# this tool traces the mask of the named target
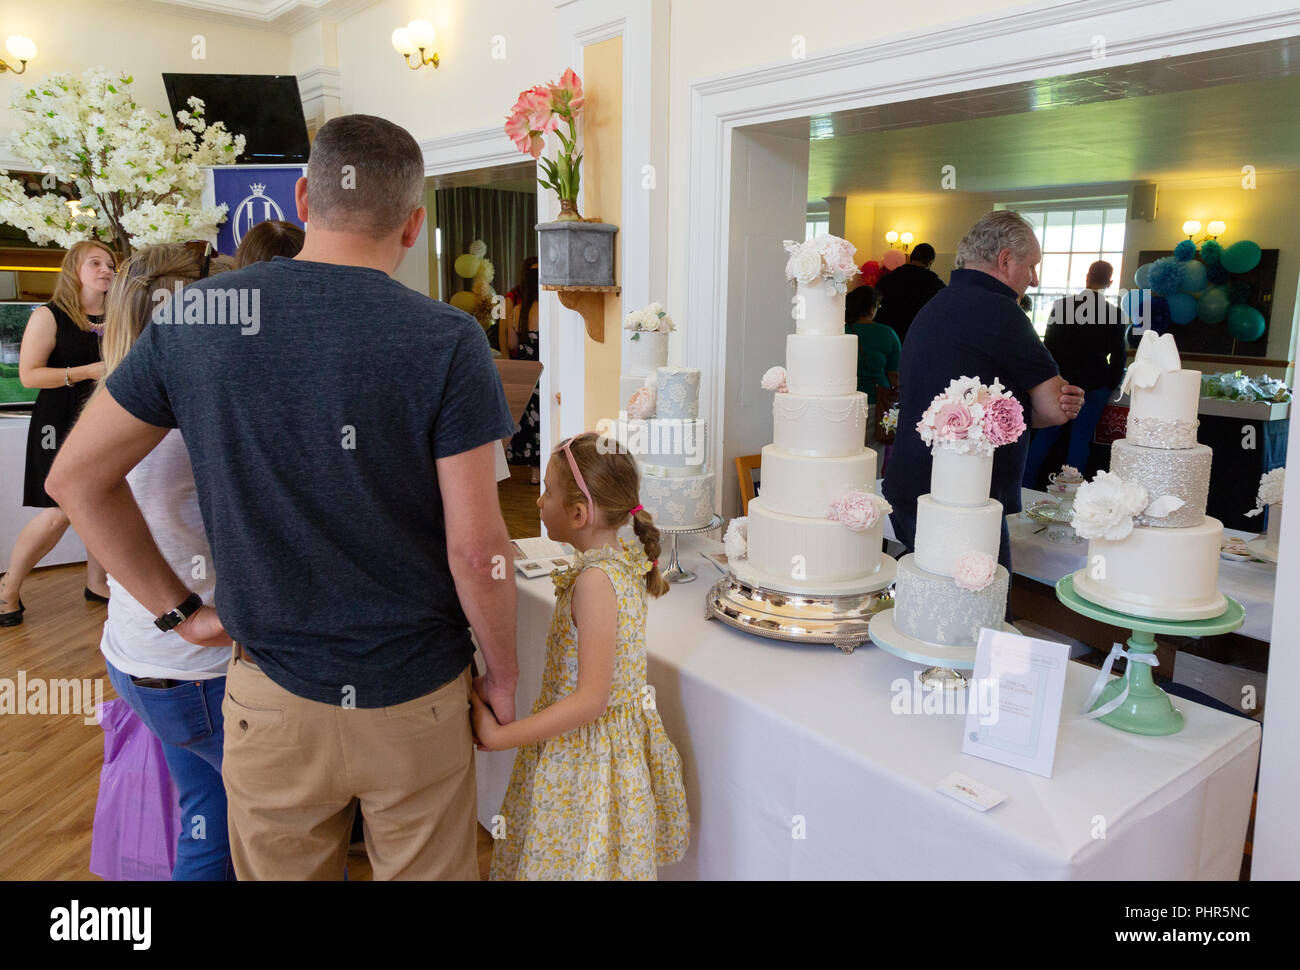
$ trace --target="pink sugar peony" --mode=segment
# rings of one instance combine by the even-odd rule
[[[655,387],[642,387],[631,396],[626,405],[626,410],[628,417],[634,420],[643,420],[655,416],[657,404]]]
[[[953,402],[941,407],[934,419],[936,434],[942,439],[958,439],[965,438],[973,422],[971,413],[968,407],[964,404]]]
[[[827,518],[839,522],[852,531],[859,532],[869,530],[880,520],[881,516],[892,511],[889,503],[873,493],[864,492],[855,490],[831,503]]]
[[[983,590],[992,583],[996,575],[997,562],[992,556],[981,552],[967,552],[956,558],[954,569],[954,582],[959,588],[975,591]]]
[[[983,430],[986,437],[996,446],[1009,444],[1017,440],[1026,429],[1023,417],[1023,409],[1019,401],[1013,397],[997,397],[984,404]]]

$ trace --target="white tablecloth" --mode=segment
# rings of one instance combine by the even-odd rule
[[[649,675],[667,731],[683,756],[693,842],[684,862],[661,870],[663,879],[1235,879],[1239,871],[1261,736],[1258,724],[1179,700],[1187,725],[1180,734],[1159,739],[1131,735],[1075,716],[1097,671],[1071,663],[1053,778],[1047,779],[961,754],[962,714],[899,715],[891,713],[891,681],[909,680],[918,668],[868,645],[847,656],[832,647],[803,646],[762,639],[704,619],[704,597],[719,573],[693,549],[719,545],[684,536],[682,560],[701,577],[652,602],[648,627]],[[538,696],[547,629],[553,608],[553,584],[543,578],[519,581],[519,711],[527,712]],[[479,819],[490,830],[507,785],[515,752],[478,752]],[[983,815],[935,791],[941,779],[957,769],[1009,795],[1001,805]],[[802,817],[806,838],[793,838],[796,816]]]
[[[1015,573],[1051,586],[1063,577],[1083,567],[1086,562],[1087,543],[1058,542],[1047,539],[1043,525],[1022,514],[1008,515],[1008,528],[1012,545],[1012,565]],[[1270,642],[1277,564],[1260,562],[1242,562],[1220,559],[1218,591],[1237,600],[1245,609],[1245,621],[1238,633],[1266,642]],[[1028,509],[1036,502],[1050,498],[1046,492],[1022,489],[1022,509]],[[1225,528],[1225,535],[1253,539],[1258,534]],[[892,540],[894,536],[891,524],[886,520],[885,537]]]

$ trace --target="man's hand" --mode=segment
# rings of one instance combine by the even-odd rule
[[[515,696],[517,684],[517,676],[508,679],[499,677],[489,671],[486,675],[475,677],[472,684],[473,691],[488,705],[498,724],[508,724],[515,720]]]
[[[1077,386],[1067,384],[1061,389],[1060,398],[1060,408],[1070,421],[1077,418],[1084,403],[1085,393],[1083,389]]]
[[[193,614],[173,629],[186,641],[197,645],[213,647],[222,646],[233,646],[233,641],[224,628],[215,609],[210,606],[202,606]]]
[[[472,724],[476,747],[480,750],[489,751],[498,749],[501,726],[491,710],[475,688],[470,695]]]

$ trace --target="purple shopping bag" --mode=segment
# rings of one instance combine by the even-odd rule
[[[89,871],[107,880],[169,880],[174,866],[180,825],[180,808],[164,758],[162,744],[124,700],[116,699],[103,704],[101,725],[105,733],[103,763],[93,828]]]

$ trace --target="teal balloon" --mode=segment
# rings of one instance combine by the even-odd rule
[[[1253,269],[1259,264],[1261,257],[1261,249],[1255,242],[1247,240],[1241,240],[1227,247],[1223,252],[1221,258],[1221,265],[1231,273],[1246,273]]]
[[[1184,263],[1183,293],[1197,293],[1204,289],[1207,283],[1207,270],[1204,264],[1195,260],[1191,260]]]
[[[1261,313],[1253,307],[1243,304],[1236,304],[1231,306],[1227,314],[1228,330],[1236,338],[1244,342],[1251,342],[1257,340],[1263,335],[1265,328],[1265,321]]]
[[[1180,325],[1190,323],[1197,315],[1197,300],[1192,296],[1185,293],[1176,293],[1167,297],[1171,319],[1173,323]]]
[[[1198,302],[1198,317],[1201,321],[1212,324],[1222,322],[1228,315],[1230,304],[1225,287],[1219,286],[1214,286],[1209,288],[1203,293]]]
[[[1138,289],[1147,289],[1150,285],[1150,278],[1151,264],[1149,263],[1138,267],[1134,275],[1135,284]]]

